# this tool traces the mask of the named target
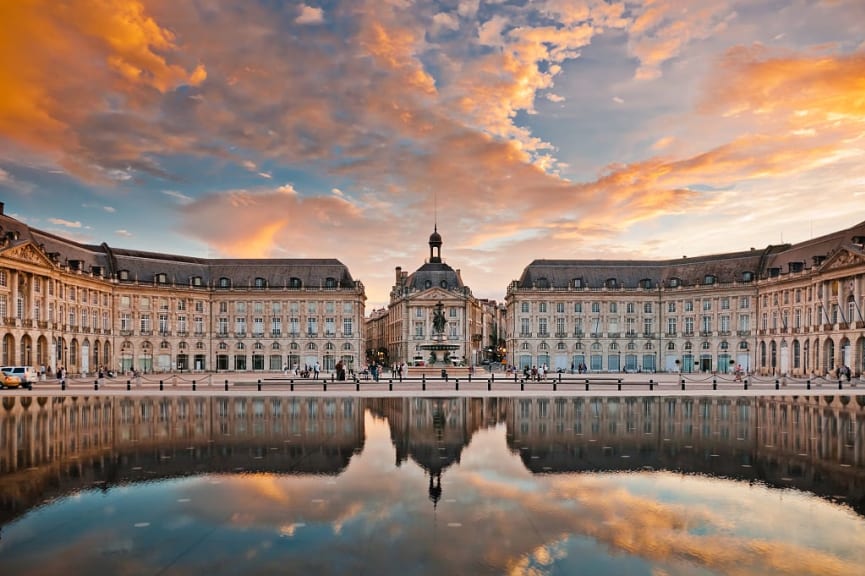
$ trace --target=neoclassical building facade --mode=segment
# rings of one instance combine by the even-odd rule
[[[456,364],[476,365],[484,359],[484,350],[488,345],[499,321],[499,309],[495,302],[476,298],[464,283],[459,269],[455,269],[443,261],[441,256],[442,238],[436,227],[429,238],[429,259],[411,275],[400,267],[395,268],[395,282],[391,289],[388,306],[373,312],[367,320],[367,349],[377,360],[392,363],[404,362],[409,365]],[[436,333],[434,321],[438,310],[444,315],[442,333]]]
[[[506,290],[507,339],[510,361],[518,367],[546,365],[551,369],[568,371],[584,364],[590,372],[665,371],[728,373],[738,368],[765,375],[837,375],[838,367],[847,366],[855,376],[865,372],[865,223],[797,244],[770,246],[764,249],[660,261],[534,260]]]
[[[0,202],[0,318],[2,322],[2,365],[28,365],[53,371],[62,366],[71,374],[92,374],[102,365],[108,370],[153,372],[216,371],[281,371],[287,367],[318,364],[327,371],[341,358],[349,367],[362,363],[365,292],[362,282],[353,279],[347,267],[336,259],[206,259],[82,244],[31,227],[4,214]]]

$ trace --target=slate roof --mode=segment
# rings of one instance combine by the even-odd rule
[[[100,275],[110,278],[123,270],[128,272],[129,280],[144,282],[154,282],[158,274],[166,274],[167,282],[182,285],[190,285],[192,277],[200,277],[204,287],[216,284],[220,278],[227,277],[233,287],[254,286],[256,278],[263,278],[269,287],[280,287],[287,286],[291,278],[298,278],[304,287],[316,288],[325,286],[328,278],[332,278],[337,287],[354,287],[355,282],[346,266],[334,258],[303,259],[210,259],[136,250],[112,248],[105,243],[98,245],[84,244],[33,228],[15,219],[0,213],[0,235],[12,234],[12,246],[29,242],[40,247],[61,267],[73,263],[86,273],[91,273],[97,266]]]
[[[575,286],[574,281],[580,279],[584,287],[603,288],[609,280],[615,279],[617,287],[630,288],[655,288],[660,284],[669,287],[671,279],[678,279],[680,285],[686,286],[703,284],[707,276],[712,276],[717,283],[745,282],[744,274],[749,271],[755,279],[768,277],[776,268],[776,273],[787,273],[795,270],[795,262],[802,262],[802,271],[817,265],[835,251],[845,246],[858,251],[865,240],[865,221],[852,227],[796,244],[771,245],[763,249],[666,260],[535,260],[525,268],[520,278],[515,283],[517,288],[525,289],[538,288],[566,288]]]
[[[417,270],[406,278],[404,286],[412,289],[423,290],[433,287],[440,287],[448,290],[457,289],[462,289],[464,285],[460,276],[454,269],[447,264],[442,262],[427,262]]]

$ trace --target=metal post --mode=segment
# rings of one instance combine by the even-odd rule
[[[66,380],[64,379],[62,380],[61,381],[61,390],[66,390]]]
[[[491,379],[487,381],[488,385],[488,391],[491,391],[491,387],[492,381]]]
[[[809,378],[807,381],[806,379],[806,389],[809,390],[811,389],[811,382]]]
[[[459,378],[455,379],[455,390],[458,391],[459,391]]]
[[[779,381],[777,378],[775,381],[775,389],[778,390],[780,386],[779,385]]]
[[[717,390],[717,381],[714,377],[713,380],[713,390]]]
[[[128,379],[126,385],[126,389],[127,391],[131,390],[131,381],[129,380]]]
[[[681,390],[685,391],[685,381],[683,378],[681,381]]]
[[[840,378],[838,381],[838,388],[839,390],[843,389],[842,382],[842,381]]]
[[[258,379],[257,384],[257,390],[260,391],[261,391],[261,381],[262,380]]]
[[[160,391],[164,390],[164,387],[163,382],[161,379],[159,382],[159,387]]]
[[[622,386],[621,381],[620,379],[617,383],[617,387],[618,391],[620,391],[622,390]]]
[[[224,387],[225,391],[228,391],[229,386],[227,378],[224,382]]]
[[[389,383],[389,391],[392,391],[393,390],[392,381],[392,379]]]
[[[746,378],[744,381],[744,390],[748,390],[748,381]]]
[[[654,386],[654,383],[652,379],[650,379],[649,382],[649,390],[652,391]]]
[[[194,379],[192,382],[192,391],[196,391],[196,382]]]
[[[97,379],[95,382],[94,380],[94,390],[98,390],[99,388],[99,383]]]
[[[520,390],[523,391],[524,391],[524,380],[520,380]]]

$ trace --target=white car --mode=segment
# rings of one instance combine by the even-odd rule
[[[26,388],[31,389],[34,382],[38,381],[38,376],[36,372],[32,367],[22,366],[6,366],[4,367],[0,367],[0,371],[16,376],[21,380],[21,386]]]

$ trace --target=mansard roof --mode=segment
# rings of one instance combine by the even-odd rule
[[[751,273],[753,280],[786,273],[806,270],[821,263],[834,252],[845,247],[859,251],[865,243],[865,221],[849,228],[795,244],[770,245],[764,249],[724,253],[678,259],[656,260],[535,260],[525,268],[516,285],[519,289],[575,287],[575,281],[579,281],[583,287],[598,288],[606,286],[614,279],[616,287],[627,288],[669,286],[674,279],[682,286],[705,284],[707,277],[718,283],[747,282],[746,273]]]
[[[406,278],[404,286],[412,289],[423,290],[434,287],[444,288],[448,290],[461,289],[464,287],[461,277],[458,272],[447,264],[442,262],[426,262],[417,270]]]
[[[59,266],[68,266],[86,273],[97,271],[99,276],[114,277],[121,271],[126,271],[129,281],[154,282],[159,274],[165,274],[166,282],[187,285],[191,284],[193,278],[200,278],[202,286],[214,285],[222,278],[228,278],[233,287],[255,286],[257,279],[263,279],[268,287],[281,287],[290,285],[291,279],[298,279],[303,287],[354,287],[354,281],[347,267],[337,259],[330,258],[282,259],[243,259],[237,258],[217,259],[193,257],[131,249],[112,248],[105,243],[98,245],[84,244],[33,228],[13,218],[0,214],[0,235],[14,243],[30,242],[43,250],[49,258]]]

